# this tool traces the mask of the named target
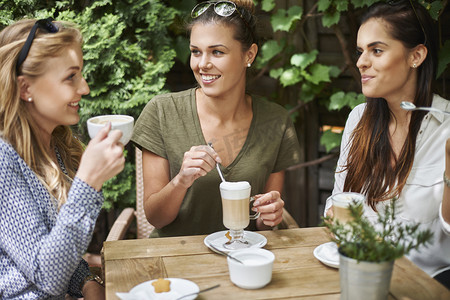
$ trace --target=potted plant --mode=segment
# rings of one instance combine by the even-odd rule
[[[349,208],[352,219],[344,224],[330,217],[324,217],[324,225],[331,231],[331,238],[338,246],[340,258],[339,269],[341,293],[341,299],[387,299],[393,267],[395,259],[399,258],[408,253],[413,249],[417,249],[421,246],[427,246],[433,235],[429,230],[419,230],[420,223],[405,223],[396,221],[395,217],[399,208],[395,198],[384,209],[378,213],[378,221],[375,225],[365,217],[363,203],[354,201],[350,204]]]

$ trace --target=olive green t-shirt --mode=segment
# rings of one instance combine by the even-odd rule
[[[244,145],[233,162],[227,167],[220,166],[226,181],[248,181],[252,188],[251,195],[263,193],[265,185],[270,174],[281,171],[292,165],[299,163],[300,155],[300,150],[295,129],[286,110],[278,104],[259,99],[252,99],[253,118]],[[135,124],[132,140],[136,145],[168,160],[170,167],[170,180],[177,175],[181,167],[184,154],[193,146],[206,144],[201,128],[196,108],[195,88],[180,92],[167,94],[154,97],[145,107]],[[215,168],[205,176],[198,178],[188,190],[175,220],[161,229],[155,229],[151,235],[153,237],[208,234],[225,229],[222,220],[222,210],[219,186],[221,180]],[[229,143],[236,142],[231,135]],[[254,223],[248,229],[255,229]]]

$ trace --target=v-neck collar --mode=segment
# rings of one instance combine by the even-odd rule
[[[228,174],[244,155],[248,148],[249,143],[254,131],[255,123],[256,125],[257,108],[255,99],[252,96],[252,109],[253,115],[249,130],[245,141],[237,156],[235,158],[227,167],[221,165],[221,169],[224,174]],[[192,117],[195,125],[195,129],[197,133],[198,139],[198,144],[206,145],[207,143],[202,131],[197,109],[196,100],[196,88],[192,88],[190,93],[191,97],[190,97]]]

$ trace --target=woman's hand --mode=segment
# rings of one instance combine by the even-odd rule
[[[187,189],[192,185],[195,180],[202,176],[204,176],[216,166],[216,162],[220,163],[221,159],[211,146],[204,145],[198,146],[193,146],[189,151],[185,152],[181,168],[174,180],[175,185],[180,185]]]
[[[85,300],[104,300],[105,298],[105,288],[95,281],[89,281],[84,284],[82,292]]]
[[[257,221],[257,228],[260,230],[268,229],[279,224],[282,220],[283,216],[283,212],[284,202],[281,198],[279,191],[271,191],[265,194],[254,195],[255,199],[252,210],[255,211],[260,212],[260,215]]]
[[[125,159],[123,155],[123,149],[124,147],[119,141],[122,135],[121,130],[114,130],[110,132],[111,124],[109,123],[102,129],[98,133],[89,143],[82,156],[76,176],[94,188],[98,191],[100,190],[104,182],[113,177],[123,170],[125,162]]]

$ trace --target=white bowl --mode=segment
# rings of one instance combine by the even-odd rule
[[[227,259],[230,277],[230,280],[237,286],[246,289],[258,289],[267,285],[271,280],[272,276],[273,264],[275,257],[273,253],[265,249],[259,248],[249,248],[240,250],[232,251],[228,254],[244,262],[242,264],[232,259],[228,258]]]
[[[122,136],[119,141],[124,145],[128,143],[131,138],[133,131],[134,122],[134,118],[130,116],[126,115],[102,115],[100,116],[93,117],[87,120],[87,126],[89,135],[91,139],[95,137],[100,130],[109,122],[111,122],[111,130],[117,129],[122,131]]]

